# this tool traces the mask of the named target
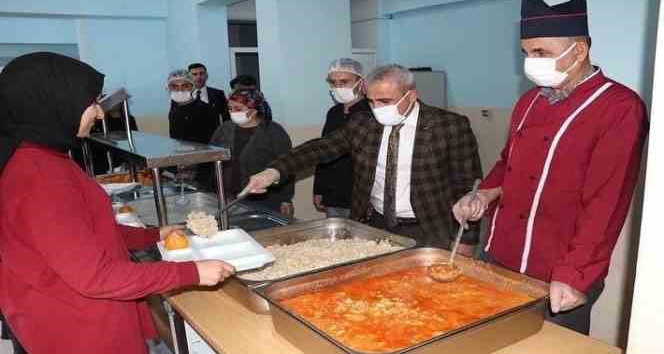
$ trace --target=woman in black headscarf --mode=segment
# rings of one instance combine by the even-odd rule
[[[0,224],[0,308],[13,332],[29,353],[146,353],[145,339],[156,336],[147,307],[141,299],[148,295],[194,284],[213,285],[231,274],[233,268],[220,261],[136,264],[129,260],[127,248],[138,249],[158,242],[160,231],[155,229],[136,229],[116,224],[109,199],[100,186],[86,175],[65,153],[67,149],[76,147],[103,114],[96,100],[102,89],[103,75],[82,62],[52,53],[33,53],[16,59],[9,63],[0,74]],[[164,227],[162,235],[173,230],[169,227]]]

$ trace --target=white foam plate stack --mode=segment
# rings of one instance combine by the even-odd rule
[[[193,261],[213,259],[222,260],[234,266],[237,272],[260,268],[270,263],[274,262],[275,258],[271,253],[262,246],[250,235],[242,229],[229,229],[231,230],[221,231],[214,235],[208,238],[196,236],[186,236],[189,241],[189,248],[170,251],[165,249],[163,241],[158,242],[157,245],[163,260],[179,262],[182,261]]]

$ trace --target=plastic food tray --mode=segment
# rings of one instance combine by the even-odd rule
[[[185,249],[175,250],[170,251],[165,249],[163,240],[157,243],[158,248],[163,260],[179,262],[182,261],[193,261],[211,259],[215,259],[222,260],[234,266],[238,272],[262,267],[274,261],[275,257],[242,229],[229,229],[231,230],[221,231],[209,238],[205,238],[197,236],[187,236],[189,243],[189,247]]]

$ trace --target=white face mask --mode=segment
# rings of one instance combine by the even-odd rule
[[[240,111],[238,112],[230,112],[230,115],[231,119],[235,124],[240,125],[248,123],[250,121],[251,117],[249,116],[247,111]]]
[[[359,96],[355,93],[355,89],[361,80],[354,84],[352,88],[348,88],[344,87],[334,88],[330,89],[330,92],[337,103],[341,103],[343,104],[351,102]]]
[[[372,111],[375,118],[379,123],[385,126],[392,126],[397,125],[403,122],[407,117],[403,115],[398,112],[398,106],[404,98],[406,98],[410,94],[409,90],[404,96],[397,101],[397,103],[376,108],[372,108]],[[411,105],[409,105],[405,112],[409,112]]]
[[[526,76],[537,85],[543,87],[557,88],[567,79],[569,71],[577,65],[578,61],[575,61],[573,65],[563,72],[558,71],[556,68],[557,61],[567,55],[576,45],[576,42],[564,52],[556,58],[525,58],[524,69]]]
[[[171,99],[177,103],[185,103],[190,101],[193,99],[191,91],[171,91],[170,94]]]

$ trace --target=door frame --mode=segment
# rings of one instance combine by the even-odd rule
[[[258,47],[231,47],[229,48],[229,52],[230,70],[231,78],[233,78],[237,76],[236,60],[236,54],[239,53],[254,53],[258,54]]]

